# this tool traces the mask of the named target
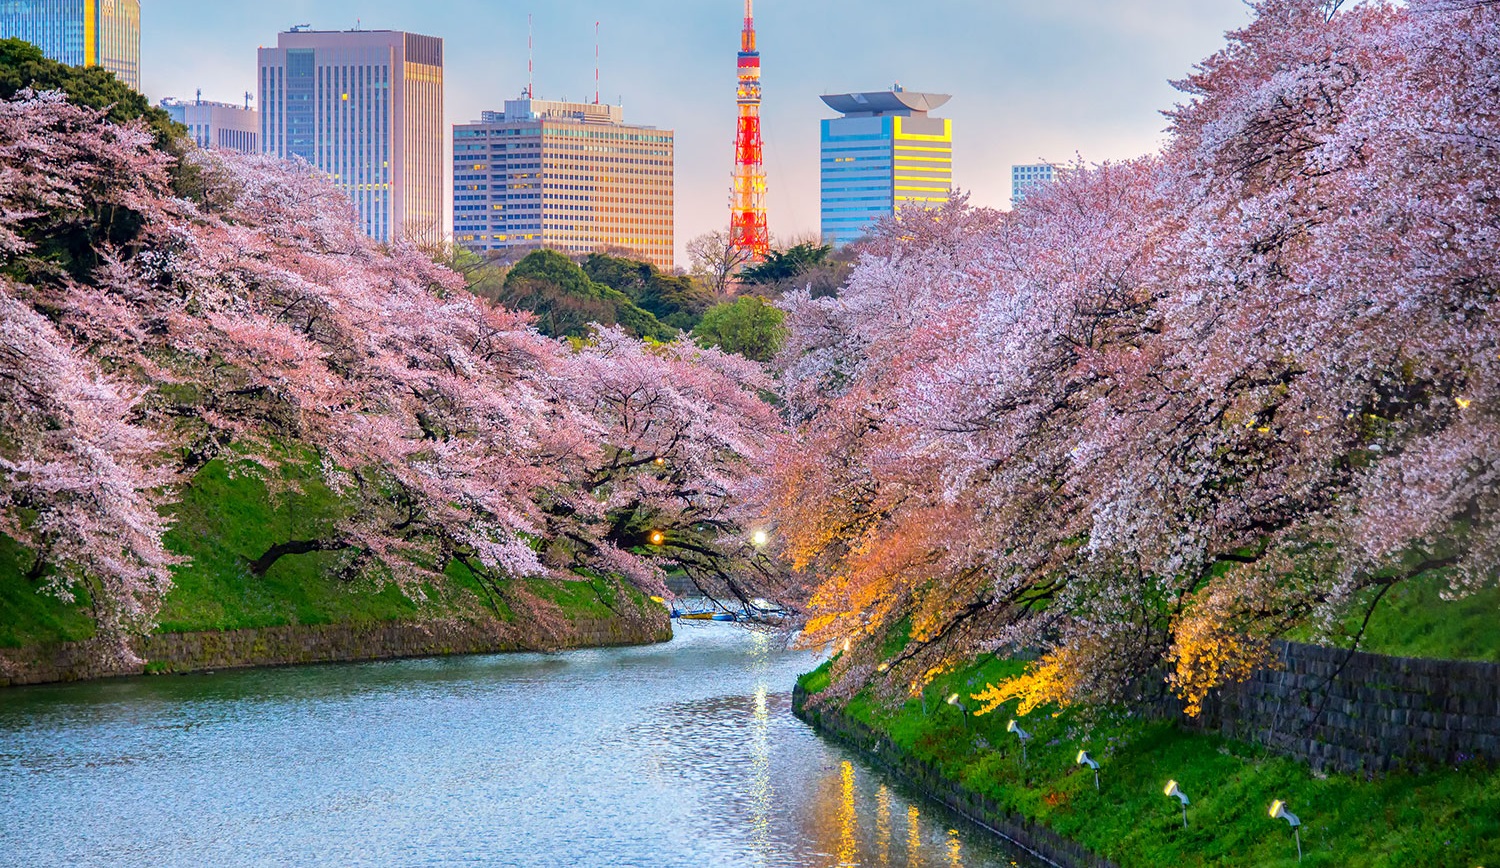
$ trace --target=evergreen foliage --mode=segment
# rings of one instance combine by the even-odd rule
[[[590,278],[581,267],[562,254],[551,250],[538,250],[525,257],[510,270],[497,300],[508,309],[529,311],[536,315],[538,330],[552,337],[586,337],[592,325],[619,326],[635,337],[664,341],[674,340],[678,335],[677,330],[662,322],[650,312],[637,306],[627,294]]]
[[[592,254],[581,266],[590,279],[624,293],[637,306],[654,315],[665,324],[684,331],[691,331],[715,302],[713,295],[686,276],[664,275],[652,264],[601,254]]]

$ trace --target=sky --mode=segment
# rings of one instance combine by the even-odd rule
[[[1183,98],[1169,85],[1224,45],[1224,33],[1249,22],[1248,6],[1234,0],[757,0],[756,16],[764,67],[766,155],[771,232],[785,242],[818,233],[819,119],[835,116],[819,99],[820,94],[883,90],[898,82],[908,90],[953,94],[954,99],[937,114],[954,120],[955,183],[978,205],[1006,208],[1010,205],[1010,166],[1016,163],[1119,160],[1151,152],[1163,142],[1164,111]],[[169,96],[237,102],[254,86],[258,46],[275,44],[278,32],[302,23],[318,29],[396,29],[445,39],[447,124],[467,122],[519,95],[527,80],[527,15],[534,14],[537,97],[591,101],[594,97],[594,23],[600,22],[602,99],[623,105],[627,121],[676,131],[677,249],[695,235],[727,226],[735,119],[735,61],[744,10],[738,0],[253,0],[142,0],[143,88],[154,101]]]

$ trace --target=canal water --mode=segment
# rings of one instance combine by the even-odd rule
[[[506,655],[253,671],[0,690],[0,866],[390,865],[395,866],[1031,866],[1035,864],[937,806],[900,789],[854,754],[821,739],[790,713],[790,687],[817,660],[730,625],[680,626],[672,643],[652,647],[542,655]]]

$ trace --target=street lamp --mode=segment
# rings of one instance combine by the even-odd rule
[[[1097,792],[1100,788],[1099,779],[1099,771],[1100,767],[1099,763],[1091,758],[1087,751],[1081,749],[1077,755],[1076,764],[1082,766],[1087,766],[1093,770],[1096,789]]]
[[[1021,744],[1023,751],[1023,765],[1026,761],[1026,744],[1033,736],[1021,728],[1013,718],[1008,724],[1007,731],[1016,734]]]
[[[1282,819],[1286,821],[1294,832],[1297,847],[1299,864],[1302,860],[1302,849],[1300,843],[1300,829],[1301,821],[1297,816],[1286,810],[1285,803],[1280,800],[1275,800],[1270,807],[1269,816],[1273,819]]]
[[[1185,830],[1188,826],[1186,811],[1186,807],[1189,803],[1188,797],[1180,791],[1178,784],[1174,779],[1168,782],[1164,791],[1165,795],[1178,798],[1182,804],[1183,823]]]
[[[654,546],[662,546],[666,540],[665,534],[660,530],[654,530],[650,533],[649,538],[650,544]]]

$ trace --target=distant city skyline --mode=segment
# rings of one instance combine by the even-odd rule
[[[1223,45],[1223,32],[1248,22],[1248,9],[1238,0],[1066,0],[1044,7],[1005,0],[931,0],[916,17],[883,0],[826,0],[811,7],[779,0],[757,0],[756,15],[765,66],[765,128],[771,230],[780,241],[819,233],[819,122],[834,115],[818,98],[825,93],[872,91],[892,86],[954,94],[951,116],[963,133],[954,150],[954,184],[980,206],[1009,207],[1012,165],[1082,156],[1087,161],[1130,158],[1157,148],[1166,123],[1159,113],[1184,98],[1168,85]],[[397,29],[436,35],[446,42],[446,124],[466,123],[518,96],[527,83],[527,14],[535,12],[537,97],[591,101],[594,93],[594,21],[602,25],[602,89],[605,102],[623,101],[634,122],[677,131],[677,240],[679,264],[684,242],[700,233],[727,227],[735,121],[734,86],[743,7],[740,0],[641,0],[625,5],[596,0],[527,4],[510,0],[484,5],[438,0],[417,4],[383,0],[269,0],[254,4],[204,4],[182,0],[149,0],[143,9],[142,84],[149,98],[190,97],[201,87],[206,99],[234,102],[255,85],[257,47],[275,46],[278,33],[298,23],[324,29]]]

